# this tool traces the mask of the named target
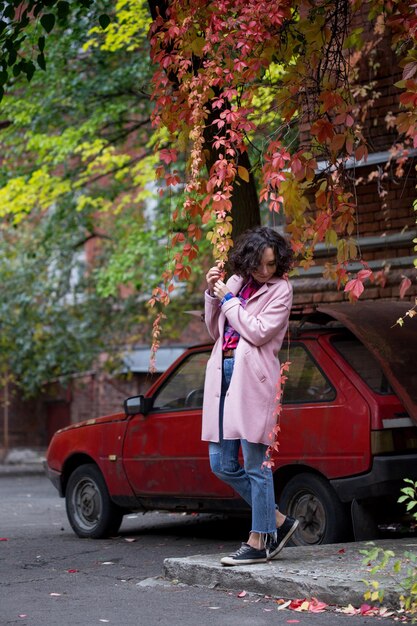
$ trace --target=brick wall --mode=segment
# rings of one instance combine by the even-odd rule
[[[371,67],[364,58],[360,63],[360,84],[364,87],[374,82],[368,94],[372,94],[373,101],[362,130],[367,140],[370,154],[367,165],[351,169],[348,173],[352,181],[351,189],[357,202],[357,230],[353,237],[359,242],[362,260],[371,263],[371,268],[379,273],[379,282],[368,286],[361,299],[399,298],[399,287],[404,275],[412,279],[413,285],[406,294],[406,299],[412,302],[417,294],[416,273],[412,260],[416,256],[413,240],[416,236],[416,214],[413,209],[413,203],[416,197],[416,157],[403,161],[395,159],[388,165],[388,153],[396,139],[393,129],[387,126],[387,119],[399,110],[398,89],[394,85],[402,76],[390,43],[390,32],[376,42],[366,15],[367,4],[363,3],[362,12],[355,17],[354,27],[363,26],[364,48],[371,42]],[[337,291],[335,283],[322,277],[322,269],[325,262],[335,260],[334,250],[325,253],[322,249],[315,256],[316,266],[309,272],[304,272],[293,280],[296,305],[303,307],[314,303],[343,301],[347,299],[342,291]],[[301,144],[309,145],[309,124],[304,121],[301,130]],[[355,271],[361,269],[360,265],[351,263],[350,270]],[[375,239],[370,246],[369,238]]]

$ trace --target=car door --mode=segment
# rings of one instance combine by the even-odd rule
[[[351,382],[348,376],[322,348],[319,341],[313,337],[293,342],[290,347],[288,359],[290,363],[288,378],[284,388],[279,450],[276,460],[277,467],[290,463],[302,464],[316,469],[329,478],[341,477],[368,471],[370,463],[370,410],[366,401]],[[280,359],[287,353],[285,348]]]
[[[208,453],[208,443],[201,441],[201,420],[205,370],[210,350],[188,352],[174,370],[162,383],[153,396],[153,408],[150,414],[133,416],[128,426],[124,447],[124,463],[129,481],[136,494],[151,497],[161,495],[168,495],[180,497],[208,496],[215,497],[232,497],[235,492],[212,474],[209,464]]]

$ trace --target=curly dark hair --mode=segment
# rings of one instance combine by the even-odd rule
[[[268,227],[256,227],[247,231],[238,237],[229,257],[229,266],[232,272],[247,280],[251,275],[259,266],[265,249],[269,247],[273,249],[276,262],[276,267],[275,276],[281,277],[291,269],[293,260],[293,252],[287,240],[273,229]]]

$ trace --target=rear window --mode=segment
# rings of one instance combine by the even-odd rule
[[[332,343],[335,348],[358,374],[361,378],[374,392],[384,395],[394,393],[378,362],[368,349],[354,336],[347,336],[345,337],[336,337],[332,339]]]

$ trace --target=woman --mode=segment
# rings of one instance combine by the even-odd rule
[[[292,251],[285,239],[271,228],[259,227],[247,232],[237,242],[228,260],[234,275],[225,284],[219,267],[211,267],[206,276],[208,288],[205,294],[205,320],[208,331],[215,344],[207,365],[203,407],[202,439],[209,442],[210,463],[213,472],[232,487],[252,508],[252,529],[248,539],[235,553],[221,559],[221,564],[230,565],[258,563],[275,558],[298,527],[298,521],[282,514],[276,506],[272,471],[265,462],[274,426],[274,407],[280,375],[280,366],[277,356],[287,329],[292,300],[292,288],[287,277],[292,261]],[[241,446],[245,466],[239,465],[238,454]]]

